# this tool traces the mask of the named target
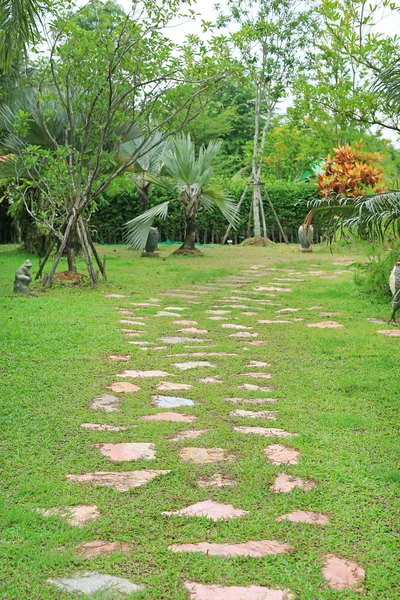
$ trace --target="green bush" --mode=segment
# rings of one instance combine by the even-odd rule
[[[378,301],[387,302],[392,295],[389,285],[389,277],[394,265],[400,258],[400,241],[395,241],[390,249],[371,247],[369,253],[369,260],[367,264],[358,265],[355,275],[355,283],[363,293],[370,296]]]

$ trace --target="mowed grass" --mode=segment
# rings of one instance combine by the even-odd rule
[[[183,299],[162,297],[158,293],[239,273],[255,264],[277,267],[293,266],[305,273],[310,264],[331,274],[344,268],[332,265],[338,257],[350,254],[344,250],[332,256],[324,248],[303,256],[295,246],[260,248],[209,248],[203,258],[169,257],[172,248],[163,248],[160,259],[142,259],[123,247],[106,247],[109,280],[95,289],[56,286],[48,292],[35,285],[32,298],[11,295],[14,272],[27,257],[11,247],[0,247],[1,355],[1,411],[0,598],[40,600],[71,598],[45,580],[88,570],[124,577],[147,587],[145,591],[131,596],[148,600],[186,600],[185,579],[205,584],[256,585],[289,589],[301,600],[327,600],[363,597],[384,600],[400,599],[399,568],[399,392],[398,362],[400,339],[381,336],[374,331],[388,327],[368,323],[367,317],[387,318],[390,307],[372,304],[356,290],[350,270],[329,281],[307,275],[306,282],[289,284],[294,291],[268,299],[283,306],[268,306],[242,301],[263,308],[252,317],[233,307],[228,322],[251,325],[269,344],[257,347],[229,337],[231,331],[221,329],[221,322],[208,320],[205,310],[226,302],[231,290],[197,296],[198,306]],[[156,308],[135,309],[128,303],[144,301],[151,296],[161,298],[160,305],[186,307],[181,318],[199,321],[199,328],[209,329],[210,351],[235,352],[237,356],[207,357],[217,367],[179,372],[172,363],[191,359],[168,357],[176,353],[197,351],[178,344],[161,351],[141,350],[121,334],[120,318],[114,307],[128,308],[146,321],[144,339],[162,346],[161,335],[179,335],[171,317],[155,317]],[[95,413],[88,408],[89,401],[111,384],[124,369],[162,369],[172,374],[162,379],[193,384],[193,390],[169,393],[197,400],[197,406],[175,410],[197,416],[196,424],[139,421],[138,417],[160,411],[150,404],[159,379],[136,380],[142,389],[137,394],[125,394],[120,413]],[[240,542],[267,539],[290,543],[293,552],[261,559],[208,557],[202,554],[175,554],[167,549],[170,544],[190,542]],[[143,487],[126,492],[68,482],[65,475],[96,471],[122,471],[147,468],[171,470]],[[358,562],[367,572],[362,592],[329,590],[320,574],[322,557],[329,552]],[[262,450],[277,440],[233,432],[234,425],[273,426],[301,435],[281,442],[296,448],[303,453],[297,466],[269,465]],[[160,514],[210,498],[249,511],[243,518],[214,523],[204,518],[167,517]],[[112,464],[92,446],[97,442],[154,442],[157,453],[156,460]],[[44,518],[36,509],[79,504],[97,504],[102,516],[81,529],[68,525],[61,517]],[[197,466],[180,460],[179,451],[186,446],[221,447],[235,453],[237,461]],[[74,546],[97,539],[129,542],[133,551],[86,560],[76,556]],[[316,484],[312,491],[293,490],[290,494],[273,494],[269,489],[278,471],[313,480]],[[328,515],[331,523],[325,527],[274,521],[279,515],[298,509],[318,511]],[[346,329],[324,330],[306,328],[307,323],[328,319],[306,308],[317,305],[343,315],[332,318],[344,324]],[[228,414],[235,408],[280,410],[276,422],[233,417]],[[218,489],[197,487],[197,479],[218,472],[237,479],[238,486]],[[257,319],[270,319],[283,307],[296,307],[302,310],[282,319],[305,318],[293,324],[257,324]],[[234,396],[280,398],[271,406],[233,405],[223,399]],[[83,422],[138,426],[123,432],[92,432],[80,428]],[[197,440],[170,441],[167,437],[192,427],[209,431]],[[269,393],[238,391],[243,382],[270,384],[275,389]],[[238,374],[263,370],[273,373],[272,381],[254,381]],[[111,353],[132,354],[129,363],[116,363],[105,359]],[[219,374],[223,384],[201,384],[197,378]],[[266,369],[245,367],[248,360],[263,360],[272,364]],[[126,299],[105,299],[104,293],[126,293]],[[272,284],[273,277],[261,277],[257,285]],[[352,249],[354,260],[360,260],[360,253]],[[256,284],[246,284],[241,290],[251,290]]]

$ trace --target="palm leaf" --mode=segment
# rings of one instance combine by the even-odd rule
[[[236,226],[238,219],[238,215],[236,212],[237,205],[222,189],[215,187],[211,187],[207,189],[204,189],[200,197],[200,200],[207,210],[213,210],[216,206],[231,225]]]
[[[138,251],[142,250],[145,248],[150,229],[155,218],[158,217],[165,219],[168,213],[168,209],[170,201],[166,201],[166,202],[151,208],[135,218],[127,222],[124,226],[125,231],[124,242],[126,243]]]

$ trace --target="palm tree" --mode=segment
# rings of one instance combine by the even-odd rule
[[[170,202],[176,201],[181,203],[184,207],[185,229],[185,238],[183,244],[175,253],[196,252],[195,241],[197,226],[196,218],[199,210],[204,207],[207,211],[217,207],[230,223],[236,220],[235,211],[236,205],[220,188],[212,183],[212,163],[221,147],[219,142],[210,142],[207,147],[202,146],[196,158],[195,146],[191,139],[190,135],[182,135],[172,139],[162,153],[162,161],[166,171],[174,184],[174,188],[178,193],[174,200],[164,202],[146,211],[126,224],[126,242],[137,250],[142,250],[145,246],[150,228],[156,216],[166,219]]]

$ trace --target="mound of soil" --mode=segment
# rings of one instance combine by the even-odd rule
[[[63,271],[64,272],[59,272],[54,275],[55,279],[56,279],[61,282],[66,281],[74,283],[79,284],[83,282],[87,279],[87,275],[78,273],[77,272]]]
[[[244,246],[264,246],[264,238],[262,237],[255,237],[251,238],[247,238],[239,245]],[[272,243],[271,242],[268,238],[267,241],[268,243]]]
[[[173,255],[187,255],[200,256],[204,256],[204,255],[200,250],[196,249],[192,250],[180,248],[179,248],[173,252]]]

